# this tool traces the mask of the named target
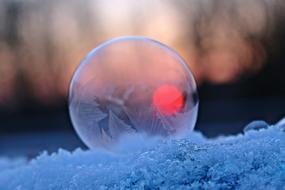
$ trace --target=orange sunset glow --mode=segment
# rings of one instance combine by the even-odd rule
[[[6,38],[0,39],[0,105],[16,106],[21,101],[18,96],[20,93],[23,97],[32,97],[45,104],[56,102],[58,98],[66,97],[71,76],[77,66],[87,53],[101,43],[114,37],[130,35],[145,36],[160,41],[177,51],[185,60],[192,71],[199,85],[208,82],[216,84],[223,84],[236,81],[243,75],[250,75],[259,71],[264,65],[267,55],[263,44],[275,23],[273,19],[276,6],[280,2],[276,0],[270,2],[265,0],[240,1],[242,0],[232,1],[183,0],[151,1],[146,0],[138,1],[127,0],[119,1],[88,0],[84,1],[68,0],[52,1],[11,1],[0,1],[0,34]]]

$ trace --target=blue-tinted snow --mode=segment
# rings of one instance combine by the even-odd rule
[[[16,190],[75,189],[85,190],[92,189],[195,189],[242,189],[246,190],[251,189],[260,189],[264,190],[275,189],[280,190],[285,189],[285,140],[284,121],[275,126],[271,126],[267,129],[252,130],[240,135],[209,140],[198,133],[194,133],[183,140],[174,140],[166,142],[162,142],[146,150],[126,155],[116,156],[101,152],[87,151],[77,150],[71,153],[67,151],[61,150],[51,155],[44,153],[28,163],[23,162],[10,162],[6,160],[0,160],[0,190]]]
[[[0,173],[2,173],[6,170],[8,170],[12,169],[17,168],[26,164],[27,164],[27,160],[24,158],[10,159],[4,158],[0,158]]]

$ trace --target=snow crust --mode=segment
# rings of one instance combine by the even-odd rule
[[[257,190],[260,189],[265,190],[276,189],[281,190],[285,189],[285,134],[284,127],[279,126],[270,126],[265,129],[248,130],[245,134],[240,134],[236,136],[222,137],[215,139],[206,139],[200,133],[194,132],[185,139],[164,141],[146,149],[132,153],[127,153],[123,155],[114,155],[105,152],[91,151],[85,151],[78,149],[73,152],[69,152],[61,149],[56,153],[49,155],[45,152],[36,158],[28,162],[23,159],[13,161],[5,159],[0,159],[0,190],[51,190],[64,189],[68,190],[115,189],[171,189],[175,190],[182,189],[209,189],[213,190],[224,189],[237,189],[244,190],[253,189]]]

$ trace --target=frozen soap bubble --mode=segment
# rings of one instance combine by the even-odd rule
[[[105,42],[90,52],[77,68],[71,82],[69,92],[69,109],[72,122],[75,129],[80,137],[89,148],[101,148],[113,150],[122,146],[139,146],[150,141],[151,137],[180,137],[193,129],[196,122],[198,106],[198,98],[196,85],[193,76],[183,60],[172,50],[166,46],[156,41],[142,37],[122,37]]]
[[[252,130],[258,130],[256,131],[263,129],[267,129],[269,126],[270,125],[266,122],[262,120],[255,120],[257,121],[253,121],[248,124],[244,127],[243,132],[245,133]]]

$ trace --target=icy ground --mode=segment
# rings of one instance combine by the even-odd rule
[[[246,133],[235,136],[227,137],[222,137],[210,140],[205,138],[200,134],[196,132],[183,140],[174,140],[161,143],[140,152],[118,156],[108,154],[100,152],[77,150],[73,152],[61,150],[51,155],[44,153],[35,159],[28,162],[22,159],[18,160],[14,160],[0,159],[0,190],[43,190],[48,189],[52,190],[63,189],[73,190],[104,189],[207,189],[213,190],[218,189],[271,190],[272,189],[281,190],[285,189],[285,119],[275,126],[264,127],[261,123],[254,123],[246,127]]]

